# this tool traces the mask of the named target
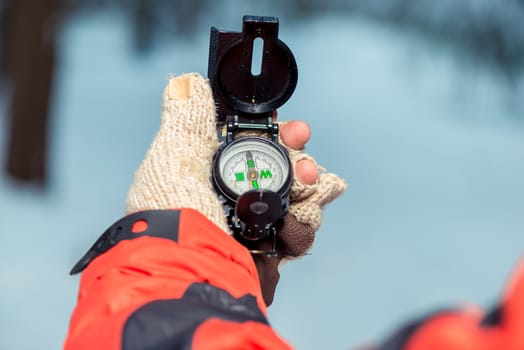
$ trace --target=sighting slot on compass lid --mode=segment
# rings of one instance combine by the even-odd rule
[[[211,31],[208,75],[216,102],[217,108],[217,122],[225,122],[228,116],[237,115],[245,119],[256,120],[270,116],[273,112],[290,98],[295,89],[297,83],[298,73],[296,62],[291,50],[278,38],[278,19],[274,17],[243,16],[243,32],[222,31],[213,27]],[[257,39],[263,39],[263,44],[261,62],[253,58]],[[261,65],[258,67],[252,67],[253,62]]]

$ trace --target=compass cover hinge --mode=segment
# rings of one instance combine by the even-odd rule
[[[240,132],[245,131],[258,131],[267,133],[270,137],[271,141],[278,143],[278,139],[279,127],[278,123],[273,123],[271,115],[264,119],[266,123],[261,123],[257,120],[251,119],[247,119],[240,117],[237,115],[227,116],[226,126],[227,124],[226,144],[228,144],[234,140],[236,135]]]

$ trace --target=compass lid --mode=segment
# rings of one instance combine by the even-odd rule
[[[211,27],[210,52],[209,56],[208,75],[213,91],[217,106],[217,120],[224,123],[229,115],[237,115],[251,119],[265,118],[289,99],[294,91],[297,83],[298,73],[296,62],[291,50],[278,38],[278,19],[274,17],[243,16],[243,32],[222,31]],[[257,38],[263,39],[262,59],[260,73],[252,74],[253,53],[254,43]]]

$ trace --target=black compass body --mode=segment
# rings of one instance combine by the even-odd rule
[[[289,196],[293,175],[292,167],[287,150],[278,143],[278,124],[273,122],[273,115],[277,108],[284,104],[293,93],[297,82],[297,67],[292,52],[278,37],[278,20],[273,17],[244,16],[243,21],[243,32],[221,31],[215,28],[211,28],[210,56],[208,74],[217,106],[217,127],[222,143],[213,160],[212,175],[213,184],[223,202],[230,227],[236,236],[248,241],[256,241],[276,233],[276,228],[287,213],[289,205]],[[261,68],[258,74],[252,74],[254,40],[263,40]],[[243,136],[249,131],[257,136]]]
[[[216,154],[213,166],[213,180],[216,188],[224,201],[231,228],[245,239],[256,240],[270,235],[276,222],[287,214],[289,203],[289,194],[292,178],[292,169],[286,149],[262,137],[246,137],[237,139],[221,148]]]

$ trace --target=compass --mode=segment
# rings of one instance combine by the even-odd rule
[[[273,231],[273,224],[286,215],[289,204],[289,192],[293,174],[291,164],[286,150],[281,146],[261,137],[244,137],[236,140],[228,144],[217,152],[213,166],[213,178],[215,186],[225,202],[230,226],[236,233],[249,240],[256,240],[270,235]]]
[[[244,193],[252,190],[267,191],[271,191],[284,195],[292,173],[288,157],[284,150],[276,146],[266,139],[258,137],[250,137],[237,140],[230,144],[217,155],[218,160],[215,163],[214,174],[218,184],[229,199],[234,200]]]
[[[224,205],[229,225],[238,241],[247,244],[271,236],[276,237],[276,229],[281,223],[288,211],[290,190],[293,176],[293,171],[287,150],[278,143],[278,124],[273,122],[272,116],[276,109],[286,102],[294,91],[297,81],[297,68],[295,60],[290,50],[278,37],[278,19],[271,17],[243,16],[243,32],[221,31],[215,28],[211,29],[210,55],[208,73],[217,107],[217,130],[222,143],[213,160],[212,173],[213,184]],[[262,59],[260,72],[254,74],[252,69],[255,40],[263,39]],[[256,136],[245,136],[245,131],[250,131],[250,135],[257,131]]]

